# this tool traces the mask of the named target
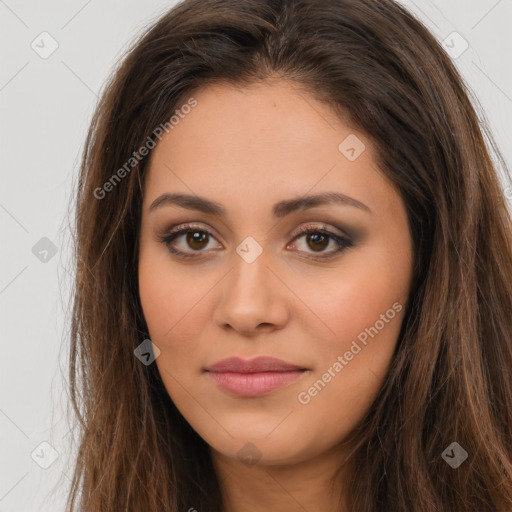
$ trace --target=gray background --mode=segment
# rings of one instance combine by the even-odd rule
[[[112,0],[25,2],[18,0],[0,0],[0,35],[2,58],[0,71],[1,151],[0,221],[3,239],[0,269],[0,312],[2,353],[0,375],[0,512],[62,511],[71,472],[72,449],[69,443],[72,438],[65,415],[67,370],[66,325],[65,312],[70,302],[70,239],[67,227],[72,181],[76,175],[86,130],[103,83],[129,43],[142,29],[175,3],[153,0],[144,2]],[[422,20],[440,41],[448,40],[456,64],[480,103],[508,165],[512,159],[512,69],[511,0],[403,0],[404,4]],[[59,47],[48,56],[53,44]],[[470,46],[459,55],[464,48],[465,39]],[[512,189],[506,193],[512,200]]]

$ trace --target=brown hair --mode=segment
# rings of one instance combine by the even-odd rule
[[[134,355],[134,349],[149,336],[138,294],[138,245],[144,177],[149,158],[139,159],[115,183],[111,177],[148,141],[156,142],[155,131],[198,89],[218,81],[242,86],[275,78],[288,79],[312,97],[329,104],[346,122],[368,135],[375,146],[380,170],[394,183],[406,206],[415,249],[415,266],[409,301],[390,370],[376,400],[350,437],[355,471],[348,486],[350,510],[361,512],[511,511],[512,491],[512,221],[496,169],[499,162],[508,181],[511,177],[483,117],[479,119],[472,104],[476,101],[440,44],[407,10],[391,0],[185,0],[163,16],[136,41],[110,79],[94,115],[86,141],[77,188],[75,255],[76,267],[71,327],[70,382],[72,405],[82,425],[68,507],[73,511],[183,511],[193,506],[200,511],[220,512],[221,494],[206,442],[192,429],[171,401],[154,364],[145,367]],[[468,454],[468,459],[455,470],[440,455],[455,440]],[[497,161],[490,158],[491,146]]]

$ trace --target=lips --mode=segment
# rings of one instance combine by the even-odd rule
[[[238,357],[232,357],[221,361],[207,368],[206,371],[217,372],[255,373],[264,372],[281,372],[301,370],[307,370],[307,368],[291,364],[276,358],[264,356],[260,356],[250,360],[245,360]]]
[[[255,397],[267,394],[276,389],[290,384],[308,372],[307,368],[285,362],[271,357],[261,356],[250,360],[246,360],[236,357],[225,359],[209,367],[205,370],[210,378],[223,390],[232,395],[243,397]]]

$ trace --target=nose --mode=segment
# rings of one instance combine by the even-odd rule
[[[221,328],[225,330],[231,329],[246,336],[254,336],[264,331],[268,332],[283,328],[289,317],[289,303],[287,298],[291,294],[275,270],[270,267],[264,251],[256,260],[249,263],[235,253],[233,267],[219,285],[220,292],[213,316],[214,322]]]

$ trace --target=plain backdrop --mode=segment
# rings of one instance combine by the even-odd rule
[[[86,132],[99,92],[111,70],[133,38],[175,3],[167,1],[100,0],[46,1],[0,0],[0,97],[1,119],[0,127],[1,163],[0,218],[2,238],[0,272],[1,349],[0,370],[0,512],[62,511],[71,473],[72,452],[69,443],[71,436],[66,418],[67,355],[66,346],[67,327],[65,313],[69,305],[70,283],[70,247],[68,225],[73,212],[68,209]],[[506,0],[402,0],[403,4],[419,17],[444,45],[480,103],[509,167],[512,157],[512,1]],[[512,199],[512,190],[506,193]]]

